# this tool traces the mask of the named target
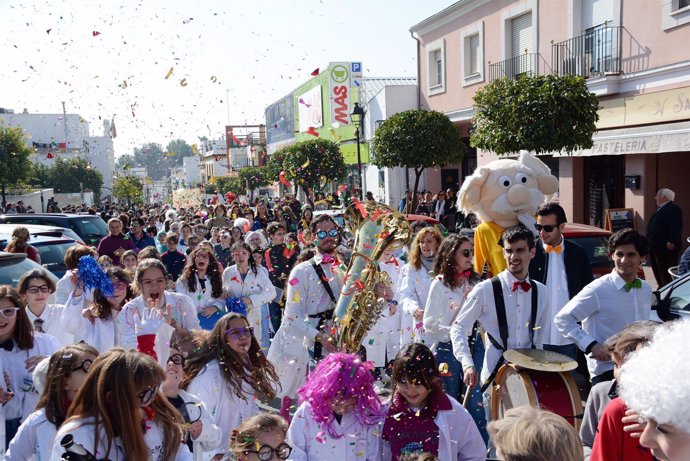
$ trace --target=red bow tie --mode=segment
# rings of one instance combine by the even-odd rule
[[[517,281],[515,282],[514,282],[512,287],[512,291],[517,291],[518,288],[522,288],[523,292],[527,292],[531,289],[531,285],[529,282],[525,281]]]

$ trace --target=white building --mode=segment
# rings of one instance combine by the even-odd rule
[[[418,102],[417,98],[418,92],[416,78],[404,77],[400,78],[364,78],[361,96],[363,107],[366,111],[364,133],[364,142],[371,142],[376,128],[385,120],[396,113],[417,108]],[[406,179],[406,168],[379,168],[372,163],[363,166],[364,184],[364,191],[373,193],[374,197],[379,201],[396,209],[407,188],[412,188],[414,184],[414,171],[410,168]],[[422,177],[419,187],[421,191],[424,187]]]
[[[228,165],[226,142],[225,139],[218,139],[214,140],[204,140],[201,145],[199,153],[201,157],[201,166],[204,170],[200,173],[203,177],[203,182],[207,183],[210,179],[214,177],[227,175],[229,170]]]
[[[183,166],[184,174],[183,178],[188,187],[196,187],[202,180],[200,166],[200,162],[198,157],[192,156],[194,157],[183,157]]]
[[[79,114],[30,114],[26,112],[18,114],[12,113],[0,113],[0,121],[8,126],[20,126],[27,135],[27,146],[33,149],[35,153],[29,158],[33,161],[51,167],[59,157],[66,160],[74,158],[83,158],[96,170],[102,174],[104,190],[100,196],[105,197],[110,195],[115,169],[114,149],[111,134],[111,124],[109,120],[103,120],[103,128],[102,135],[91,135],[88,123]]]

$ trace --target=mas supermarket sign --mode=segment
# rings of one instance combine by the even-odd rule
[[[330,75],[330,91],[329,96],[331,104],[331,122],[340,124],[342,126],[350,126],[350,114],[352,110],[351,94],[352,78],[361,79],[361,63],[341,62],[329,63]],[[359,82],[355,81],[356,85]]]

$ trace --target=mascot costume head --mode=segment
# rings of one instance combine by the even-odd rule
[[[482,222],[475,231],[475,270],[481,274],[486,269],[490,276],[497,275],[507,266],[499,242],[502,234],[505,229],[522,223],[535,234],[534,217],[538,208],[548,197],[558,191],[558,179],[552,175],[547,165],[530,153],[522,152],[518,159],[499,159],[477,168],[473,174],[465,179],[458,195],[458,208],[463,210],[466,214],[470,212],[475,213]]]

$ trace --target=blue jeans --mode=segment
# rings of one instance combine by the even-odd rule
[[[489,437],[487,430],[487,420],[484,405],[483,395],[481,391],[482,382],[479,379],[479,383],[472,389],[467,409],[474,421],[485,443],[488,443]],[[485,352],[485,348],[480,332],[476,333],[473,355],[473,360],[476,368],[477,376],[481,376],[483,365]]]
[[[463,375],[462,364],[457,360],[453,354],[451,341],[447,342],[438,343],[436,350],[436,359],[439,366],[443,363],[447,364],[447,372],[441,378],[445,392],[457,400],[461,402],[463,398],[462,391],[464,386],[462,381]]]

